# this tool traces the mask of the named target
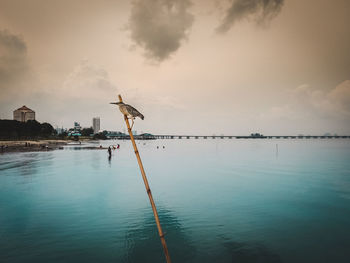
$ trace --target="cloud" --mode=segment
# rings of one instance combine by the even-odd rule
[[[328,94],[328,98],[336,105],[337,105],[338,112],[340,112],[350,117],[350,80],[346,80],[340,84]]]
[[[325,118],[350,118],[350,81],[346,80],[338,85],[334,88],[329,91],[325,91],[313,88],[308,85],[301,85],[291,92],[291,99],[289,105],[293,105],[294,111],[302,111],[306,114],[313,116],[317,116]]]
[[[181,42],[187,38],[189,29],[190,29],[194,19],[193,15],[187,11],[191,5],[190,0],[135,0],[132,4],[131,14],[129,18],[128,28],[131,32],[131,38],[136,44],[144,49],[147,57],[158,62],[165,60],[172,54],[178,50],[181,45]]]
[[[245,18],[254,17],[257,23],[259,24],[268,22],[278,14],[283,6],[284,0],[234,0],[226,12],[224,19],[220,25],[217,29],[217,33],[226,33],[236,22]]]
[[[86,60],[84,60],[69,74],[63,84],[63,90],[64,94],[68,94],[73,97],[80,97],[95,99],[97,100],[102,97],[109,96],[113,93],[116,97],[117,87],[113,84],[109,78],[108,72],[104,69],[100,67],[92,65]]]
[[[26,44],[22,38],[13,34],[6,30],[0,30],[0,89],[2,93],[2,96],[17,92],[22,89],[31,88],[29,80],[31,76],[31,70],[28,62],[27,53],[27,48]]]
[[[338,130],[342,132],[350,132],[350,80],[345,80],[334,88],[328,91],[324,91],[319,89],[314,88],[306,84],[304,84],[290,91],[285,98],[287,102],[283,105],[270,108],[267,112],[260,114],[260,119],[264,121],[272,121],[280,123],[282,122],[292,122],[297,129],[299,126],[308,129],[316,129],[315,125],[316,125],[326,131],[327,129]]]
[[[52,124],[63,125],[70,128],[74,120],[79,122],[85,127],[90,127],[93,116],[100,116],[103,121],[107,120],[113,124],[112,113],[114,109],[109,103],[117,99],[118,90],[117,87],[110,78],[107,70],[100,66],[95,65],[87,60],[84,60],[75,66],[71,73],[67,75],[61,86],[47,91],[42,97],[42,101],[39,103],[38,112],[41,112],[41,118],[49,120]],[[50,111],[47,113],[41,110],[49,107]],[[48,101],[49,105],[43,105]]]
[[[166,107],[171,109],[180,110],[186,110],[187,108],[187,107],[176,99],[176,98],[168,96],[157,96],[151,101],[155,104],[160,106],[161,107]]]

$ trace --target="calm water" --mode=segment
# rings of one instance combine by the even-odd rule
[[[350,140],[212,140],[186,140],[159,140],[138,145],[164,230],[173,262],[350,262]],[[36,153],[21,153],[0,155],[0,262],[164,262],[163,252],[148,199],[130,141],[120,142],[122,148],[113,153],[112,160],[108,160],[106,150],[85,150],[71,146],[59,151]],[[102,142],[106,145],[114,142]]]

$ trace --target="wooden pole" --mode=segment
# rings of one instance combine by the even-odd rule
[[[133,135],[130,126],[129,121],[126,115],[124,113],[124,120],[125,120],[129,135],[133,145],[134,150],[141,172],[142,176],[145,186],[152,208],[156,223],[163,248],[167,263],[171,263],[171,261],[170,257],[166,243],[159,219],[158,213],[153,198],[148,182],[143,166]],[[123,102],[122,99],[121,95],[118,95],[120,103],[121,102]]]

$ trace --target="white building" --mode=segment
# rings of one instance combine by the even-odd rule
[[[94,134],[98,133],[100,130],[100,118],[98,117],[94,117],[92,122],[94,123],[92,123]]]
[[[81,129],[80,123],[76,122],[74,122],[74,132],[80,132],[82,128]]]
[[[35,120],[35,112],[24,105],[20,108],[16,109],[18,110],[13,111],[13,119],[18,121],[25,122],[29,120]]]

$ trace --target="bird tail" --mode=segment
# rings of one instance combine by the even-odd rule
[[[144,120],[144,116],[141,114],[138,116],[143,120]]]

